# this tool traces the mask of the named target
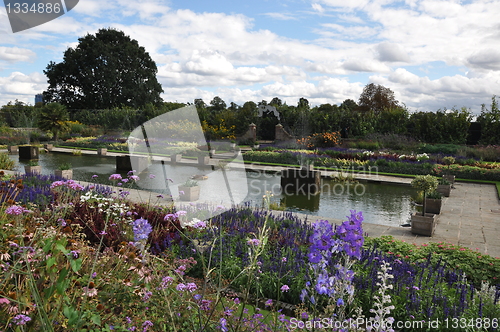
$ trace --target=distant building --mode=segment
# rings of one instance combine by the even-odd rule
[[[44,103],[43,102],[43,94],[36,94],[35,97],[35,105],[40,102]]]

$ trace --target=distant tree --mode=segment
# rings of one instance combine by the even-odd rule
[[[70,128],[68,123],[69,119],[69,115],[66,109],[66,107],[58,103],[49,103],[44,106],[41,111],[40,116],[38,123],[38,127],[42,130],[51,132],[53,135],[53,140],[57,141],[59,137],[59,134],[69,131]]]
[[[283,104],[281,99],[277,97],[274,97],[269,104],[276,107],[282,106]]]
[[[108,109],[125,106],[140,108],[149,103],[159,105],[162,101],[160,94],[163,90],[156,78],[157,68],[155,63],[143,47],[139,46],[138,42],[125,35],[122,31],[111,29],[101,29],[94,35],[89,34],[79,39],[79,44],[74,48],[68,48],[64,53],[63,61],[60,63],[50,62],[44,72],[48,79],[49,87],[43,94],[45,102],[58,102],[72,109]]]
[[[351,99],[347,99],[343,101],[339,107],[341,109],[345,111],[355,111],[358,107],[357,103],[353,100]]]
[[[365,113],[371,111],[375,113],[375,114],[379,114],[385,110],[388,109],[396,108],[400,106],[399,102],[395,99],[394,94],[392,90],[381,85],[377,85],[372,82],[364,87],[363,91],[359,98],[358,105],[360,111]]]
[[[307,110],[309,110],[310,106],[309,105],[309,101],[305,98],[301,97],[299,100],[297,107],[297,108]]]
[[[478,120],[481,124],[481,137],[480,144],[500,144],[500,110],[497,99],[496,100],[497,96],[493,96],[490,109],[487,108],[485,104],[483,104],[480,116],[479,115]]]
[[[224,111],[227,107],[226,103],[218,96],[215,96],[210,103],[211,107],[210,108],[210,112],[213,113],[218,113]]]

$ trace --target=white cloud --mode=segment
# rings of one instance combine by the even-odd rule
[[[400,45],[386,42],[382,42],[376,46],[376,50],[378,54],[378,60],[385,62],[409,62],[410,59],[407,53]]]
[[[470,66],[474,68],[478,68],[486,70],[500,70],[500,52],[498,49],[489,48],[478,51],[466,59]]]
[[[460,4],[460,1],[442,1],[426,0],[420,2],[419,7],[423,12],[431,16],[439,18],[455,17],[463,13],[463,8]]]
[[[297,18],[293,15],[289,13],[271,12],[273,13],[265,13],[264,15],[274,19],[281,20],[297,20]]]
[[[11,63],[18,62],[26,62],[33,61],[36,57],[36,53],[28,49],[15,47],[0,47],[0,60],[6,61]]]
[[[34,95],[40,93],[46,89],[47,85],[45,76],[39,73],[35,72],[28,75],[20,72],[13,72],[7,77],[0,77],[0,105],[4,105],[11,101],[17,99],[26,103],[34,104]]]
[[[201,51],[194,51],[192,55],[189,60],[185,63],[184,67],[187,73],[194,73],[200,75],[224,75],[231,72],[233,69],[232,65],[224,56],[217,52],[209,50],[205,50]]]
[[[356,58],[352,59],[349,59],[345,61],[342,67],[347,70],[357,72],[389,72],[390,68],[384,64],[377,61],[367,59],[363,58]]]
[[[316,3],[312,3],[311,6],[313,10],[320,13],[324,13],[325,11],[325,9],[320,5],[322,4]]]
[[[320,2],[328,6],[340,9],[350,10],[362,8],[368,4],[370,0],[352,0],[348,1],[342,0],[322,0]]]

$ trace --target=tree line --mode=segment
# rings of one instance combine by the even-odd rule
[[[428,143],[442,143],[465,144],[470,142],[471,124],[480,127],[481,136],[476,140],[482,144],[500,144],[500,114],[497,97],[493,95],[490,107],[483,105],[481,113],[474,124],[471,112],[465,107],[439,110],[435,112],[410,112],[403,106],[396,103],[376,110],[364,108],[362,98],[357,102],[349,98],[340,104],[324,104],[311,107],[307,99],[301,98],[296,105],[288,105],[276,97],[269,102],[263,100],[259,102],[247,101],[242,106],[232,102],[228,105],[219,97],[215,97],[207,104],[201,99],[197,99],[193,102],[198,111],[200,121],[205,124],[204,128],[224,126],[236,136],[244,135],[251,123],[256,124],[258,131],[258,138],[266,140],[274,139],[275,126],[280,122],[288,133],[298,138],[320,133],[339,131],[344,138],[361,138],[373,134],[394,134],[404,136]],[[76,121],[89,126],[99,126],[108,130],[130,131],[146,121],[167,112],[187,105],[183,103],[162,102],[159,106],[148,104],[141,108],[126,107],[103,110],[79,110],[54,107],[54,103],[32,106],[18,102],[10,103],[1,109],[5,123],[13,127],[38,127],[40,119],[46,122],[47,131],[58,119]],[[265,113],[259,117],[259,106],[273,106],[279,112],[279,119],[273,113]],[[47,121],[52,118],[53,122]]]

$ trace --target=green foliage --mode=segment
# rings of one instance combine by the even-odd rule
[[[500,144],[500,110],[498,106],[497,96],[493,95],[491,105],[489,111],[483,103],[481,113],[477,121],[481,123],[481,137],[480,144]]]
[[[454,144],[427,144],[423,143],[418,148],[418,152],[420,153],[424,153],[437,154],[439,153],[447,155],[455,155],[461,147],[460,145]]]
[[[430,143],[442,143],[465,144],[467,140],[469,129],[472,117],[470,112],[465,108],[458,110],[453,108],[450,110],[439,110],[436,112],[416,112],[411,115],[409,121],[409,133],[415,138]]]
[[[374,112],[375,114],[379,114],[387,110],[395,109],[399,108],[399,102],[395,98],[394,93],[392,90],[381,85],[377,85],[372,82],[364,87],[363,91],[360,96],[358,101],[359,109],[362,113],[370,112]]]
[[[111,29],[101,29],[94,35],[89,34],[79,39],[79,44],[74,48],[68,48],[64,54],[63,62],[59,63],[50,62],[44,72],[48,79],[49,87],[44,93],[44,101],[49,102],[59,102],[73,109],[98,109],[128,106],[138,108],[150,103],[157,105],[161,103],[160,93],[163,91],[156,78],[157,68],[155,63],[143,47],[139,46],[138,42],[121,32],[110,28]]]
[[[66,132],[70,130],[69,119],[69,115],[66,109],[66,107],[58,103],[49,103],[42,108],[38,125],[41,130],[51,132],[53,135],[53,140],[57,141],[60,133]]]
[[[483,281],[487,281],[492,284],[498,284],[500,273],[500,260],[490,256],[482,254],[469,248],[447,243],[430,243],[419,246],[396,239],[391,236],[383,236],[378,238],[366,237],[364,245],[367,248],[374,246],[383,252],[403,258],[410,262],[417,263],[430,257],[435,262],[441,261],[446,262],[451,269],[457,271],[463,271],[475,286],[479,287]]]
[[[435,190],[437,188],[438,182],[438,181],[436,177],[431,175],[420,175],[418,176],[417,176],[412,180],[411,185],[415,188],[419,190],[424,191],[424,193],[428,193]]]
[[[13,170],[15,166],[15,162],[14,161],[10,159],[9,155],[6,153],[0,153],[0,169],[3,170]]]

